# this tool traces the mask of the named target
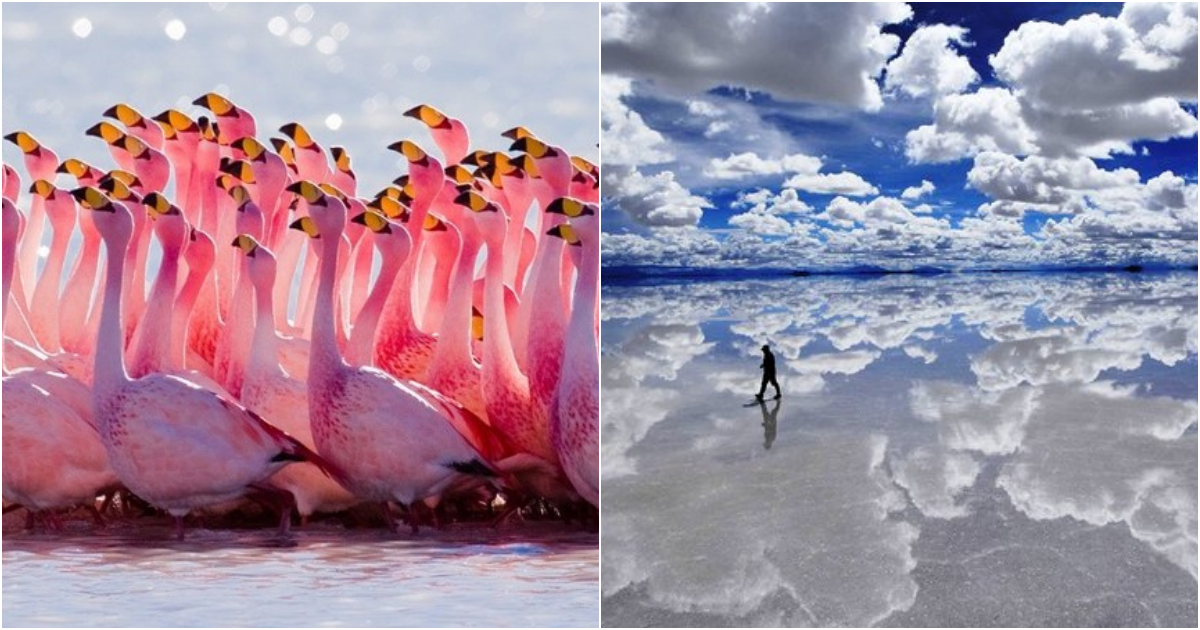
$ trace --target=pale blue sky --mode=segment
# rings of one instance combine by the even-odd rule
[[[105,169],[113,166],[101,140],[83,135],[108,107],[123,100],[150,117],[172,106],[196,117],[205,111],[189,103],[211,89],[223,93],[256,116],[260,140],[279,135],[278,126],[295,120],[306,126],[321,146],[347,146],[360,183],[360,194],[371,195],[403,172],[398,155],[384,147],[407,137],[436,152],[424,126],[401,113],[419,102],[429,103],[468,124],[474,146],[491,150],[507,149],[510,142],[498,134],[522,124],[548,140],[590,160],[598,159],[598,7],[594,4],[513,3],[509,4],[321,3],[71,4],[5,4],[3,10],[3,131],[27,130],[63,157],[78,157]],[[18,150],[6,142],[2,156],[25,176]]]

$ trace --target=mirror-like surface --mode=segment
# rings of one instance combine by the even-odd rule
[[[169,527],[131,529],[117,524],[104,531],[74,535],[37,533],[4,534],[3,615],[6,626],[125,626],[360,627],[595,626],[597,618],[598,537],[556,525],[536,524],[507,529],[454,525],[445,531],[410,537],[373,530],[348,530],[322,524],[294,531],[294,546],[280,547],[270,531],[191,530],[183,544],[170,540]]]
[[[602,625],[979,626],[1195,626],[1197,619],[1197,278],[1188,274],[1033,274],[827,278],[604,287],[602,358],[603,432]],[[777,358],[783,400],[755,404],[762,344],[769,342]]]

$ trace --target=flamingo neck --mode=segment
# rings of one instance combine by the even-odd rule
[[[99,255],[100,241],[98,236],[88,231],[84,231],[83,240],[80,252],[65,286],[60,306],[60,339],[65,350],[82,354],[87,346],[85,324],[90,306],[91,294],[95,285],[96,271],[95,265]]]
[[[487,238],[486,278],[485,283],[484,350],[483,365],[485,371],[494,374],[520,374],[513,350],[507,322],[503,277],[504,260],[503,235]]]
[[[460,244],[449,296],[447,300],[438,341],[437,354],[434,363],[445,364],[468,365],[471,360],[471,304],[475,265],[480,245],[479,241],[454,227],[450,227],[460,238]]]
[[[139,377],[151,371],[160,371],[171,368],[181,368],[183,364],[174,364],[170,361],[171,336],[158,330],[149,330],[149,326],[159,327],[166,321],[168,331],[171,329],[173,303],[178,275],[179,248],[175,246],[164,246],[160,268],[153,284],[145,312],[141,319],[136,333],[132,366],[132,375]]]
[[[321,238],[322,253],[318,268],[318,285],[316,302],[313,314],[312,336],[310,350],[309,384],[310,392],[316,391],[320,388],[313,384],[328,381],[338,367],[345,365],[338,348],[336,336],[334,294],[337,275],[337,260],[340,243],[340,234],[330,234]]]
[[[104,295],[94,355],[93,391],[96,396],[101,398],[115,391],[129,381],[123,358],[123,344],[124,340],[121,307],[121,296],[124,279],[124,257],[120,254],[129,247],[129,237],[124,235],[105,240],[106,250],[106,276]]]
[[[397,272],[395,262],[385,257],[376,281],[358,314],[352,327],[346,355],[356,364],[371,364],[372,360],[375,337],[383,311],[397,279]]]
[[[576,365],[579,358],[594,363],[598,356],[595,314],[598,300],[599,258],[594,239],[590,239],[585,243],[580,263],[574,301],[567,333],[567,342],[564,351],[564,382],[566,379],[567,361],[572,360],[571,365]]]
[[[189,265],[189,274],[175,302],[171,333],[171,364],[183,368],[186,364],[186,350],[188,345],[187,332],[192,312],[200,292],[207,278],[211,265],[193,267]]]
[[[255,285],[255,301],[256,309],[254,333],[246,374],[261,373],[266,370],[278,370],[278,340],[274,326],[274,303],[271,286],[264,287]]]

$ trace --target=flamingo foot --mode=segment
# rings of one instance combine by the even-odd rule
[[[183,516],[174,516],[174,529],[176,536],[177,542],[183,542],[185,538]]]

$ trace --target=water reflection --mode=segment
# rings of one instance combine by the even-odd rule
[[[604,287],[603,326],[603,618],[608,625],[1195,625],[1197,536],[1196,389],[1197,287],[1195,273],[1155,274],[890,277],[869,280],[836,278]],[[745,404],[758,386],[759,347],[768,342],[777,354],[785,401]]]
[[[195,625],[240,626],[584,626],[596,624],[597,536],[556,526],[526,526],[519,531],[464,527],[406,540],[383,532],[318,525],[294,531],[294,545],[281,549],[268,532],[194,529],[183,544],[167,540],[146,537],[144,530],[117,526],[76,536],[57,534],[6,534],[4,542],[4,615],[6,624],[20,626],[126,626],[142,624],[149,615],[165,626]]]

